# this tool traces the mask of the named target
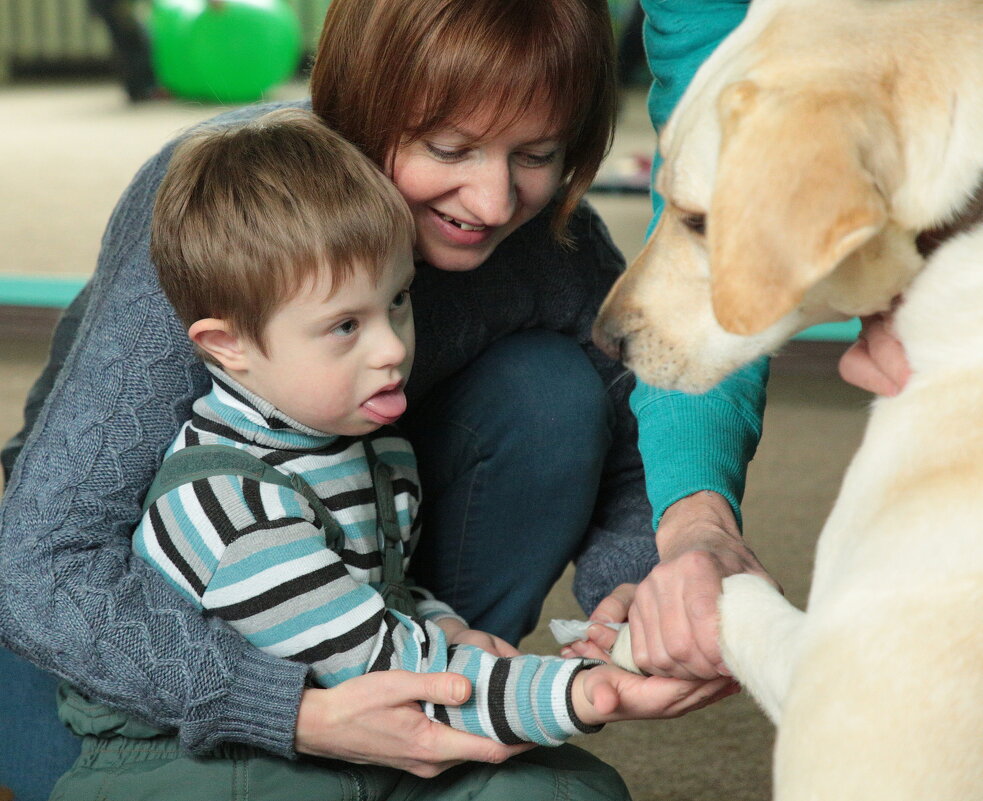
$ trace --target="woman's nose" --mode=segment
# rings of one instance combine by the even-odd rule
[[[462,201],[466,209],[477,218],[474,222],[489,226],[501,226],[507,224],[513,217],[517,203],[517,191],[510,164],[504,159],[489,159],[472,173],[467,189],[463,194]]]

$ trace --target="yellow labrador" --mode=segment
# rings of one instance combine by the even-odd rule
[[[983,222],[973,216],[983,175],[983,2],[979,0],[753,0],[746,19],[701,68],[659,140],[665,162],[656,181],[667,208],[645,249],[610,293],[595,326],[595,339],[650,384],[701,392],[749,360],[780,347],[793,333],[815,323],[885,310],[903,293],[895,322],[914,374],[900,396],[875,400],[865,438],[845,477],[840,496],[820,536],[807,612],[799,612],[760,578],[745,575],[726,578],[721,603],[721,645],[728,665],[779,727],[775,758],[775,799],[786,801],[978,801],[983,798]],[[925,231],[963,227],[932,250]],[[619,639],[615,658],[630,664],[630,641]]]

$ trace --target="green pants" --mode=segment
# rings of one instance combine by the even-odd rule
[[[63,720],[83,738],[82,754],[73,767],[56,785],[50,801],[277,801],[466,801],[508,801],[518,798],[528,801],[598,801],[631,798],[615,770],[583,750],[567,745],[555,748],[537,748],[497,765],[471,762],[451,769],[432,779],[422,779],[395,769],[316,759],[283,760],[247,746],[225,745],[208,757],[193,758],[181,751],[175,738],[135,722],[66,688],[60,693],[59,712]]]

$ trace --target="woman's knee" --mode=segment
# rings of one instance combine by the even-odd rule
[[[484,409],[483,422],[476,432],[480,448],[495,450],[505,446],[527,453],[529,459],[547,461],[553,470],[567,463],[574,465],[604,457],[611,442],[612,409],[602,379],[579,344],[571,338],[551,331],[532,330],[512,335],[494,344],[482,356],[477,386],[485,388],[476,397],[477,404]]]

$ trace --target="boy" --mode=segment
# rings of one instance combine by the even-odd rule
[[[583,661],[523,655],[497,637],[470,629],[452,610],[421,588],[409,586],[402,573],[419,533],[419,489],[412,447],[391,428],[407,408],[403,388],[413,361],[415,342],[409,289],[413,276],[413,221],[399,192],[365,157],[307,112],[282,109],[237,128],[204,130],[189,137],[175,153],[155,203],[151,250],[163,287],[213,377],[213,390],[195,403],[192,415],[169,449],[134,536],[134,550],[194,604],[227,622],[260,649],[310,665],[313,678],[325,688],[373,670],[453,671],[468,676],[476,690],[462,707],[427,707],[430,718],[506,743],[559,744],[576,733],[596,731],[603,722],[633,715],[631,707],[619,708],[621,683],[642,681],[616,668]]]

